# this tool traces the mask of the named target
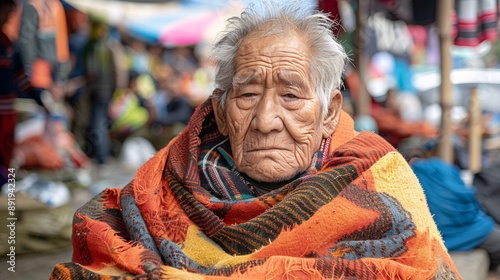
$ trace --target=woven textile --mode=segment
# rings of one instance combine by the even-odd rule
[[[460,279],[429,213],[424,194],[414,174],[401,156],[390,145],[377,135],[369,132],[356,133],[353,128],[353,120],[343,112],[336,132],[332,135],[327,154],[323,156],[320,170],[306,171],[306,174],[277,189],[260,196],[253,197],[251,191],[241,195],[237,188],[225,199],[223,194],[219,197],[207,186],[200,183],[200,147],[209,142],[217,142],[221,137],[213,127],[214,117],[209,100],[197,109],[187,129],[139,169],[133,181],[123,189],[107,189],[84,206],[75,215],[73,237],[73,262],[57,264],[50,279],[79,279],[83,278],[102,279],[294,279]],[[225,180],[231,182],[229,175]]]

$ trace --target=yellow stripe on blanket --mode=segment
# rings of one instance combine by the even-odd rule
[[[180,246],[183,247],[183,252],[199,264],[208,267],[214,267],[214,268],[243,263],[249,261],[249,255],[245,255],[236,257],[226,253],[222,248],[209,238],[200,230],[198,226],[192,225],[189,226],[185,242]]]
[[[419,181],[401,154],[394,152],[390,152],[375,163],[370,169],[374,178],[377,178],[375,182],[375,187],[378,192],[387,194],[397,199],[406,210],[410,212],[412,216],[412,220],[415,224],[418,230],[423,232],[428,231],[434,237],[440,236],[439,232],[428,209],[426,198],[422,188],[415,188],[420,185]],[[443,243],[441,238],[436,238],[442,245]],[[427,209],[421,209],[423,204],[427,206]]]

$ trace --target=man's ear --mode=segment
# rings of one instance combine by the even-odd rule
[[[212,94],[211,99],[217,126],[220,133],[224,136],[228,136],[228,129],[227,122],[224,110],[223,110],[221,102],[223,97],[223,93],[225,93],[220,89],[215,89]]]
[[[342,108],[343,97],[340,91],[336,89],[332,94],[330,105],[326,114],[323,119],[323,138],[327,138],[331,136],[336,129],[338,124]]]

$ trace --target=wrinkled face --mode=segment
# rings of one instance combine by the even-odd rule
[[[250,34],[241,45],[236,60],[236,73],[232,89],[227,95],[225,110],[220,113],[218,123],[220,132],[229,136],[236,169],[256,180],[264,182],[274,182],[288,179],[309,167],[313,153],[319,149],[323,136],[328,135],[334,130],[325,128],[318,97],[309,80],[309,51],[300,36],[289,35],[261,37],[256,37]]]

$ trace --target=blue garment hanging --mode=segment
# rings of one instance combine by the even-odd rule
[[[458,168],[443,161],[437,158],[416,160],[411,166],[424,190],[430,210],[445,242],[445,246],[451,251],[471,250],[481,244],[494,228],[494,220],[486,214],[477,201],[475,188],[466,186],[460,176]]]

